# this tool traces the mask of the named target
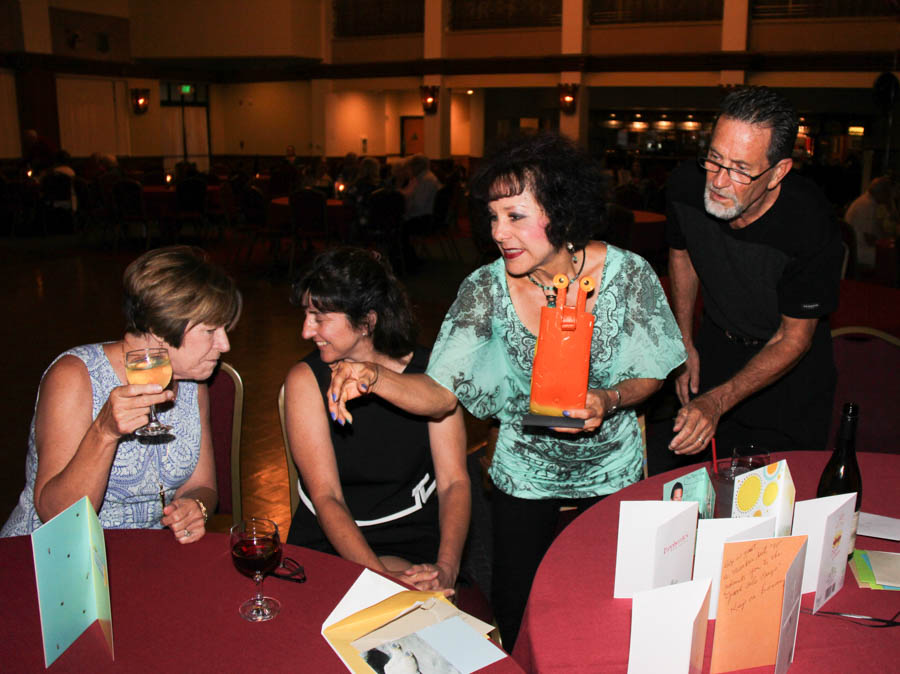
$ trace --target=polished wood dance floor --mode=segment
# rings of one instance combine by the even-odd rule
[[[124,246],[117,251],[72,237],[0,239],[0,267],[3,275],[4,319],[0,328],[0,344],[7,370],[7,392],[0,407],[0,429],[3,451],[0,455],[0,522],[7,520],[23,486],[27,436],[41,374],[54,357],[71,346],[120,338],[123,332],[121,277],[126,265],[142,252],[142,248]],[[262,245],[249,264],[233,264],[234,245],[226,242],[203,243],[213,259],[225,265],[235,277],[245,297],[245,313],[231,335],[232,350],[223,359],[237,368],[246,386],[242,443],[242,486],[244,515],[272,517],[285,532],[290,518],[287,470],[277,411],[277,394],[289,367],[314,347],[300,338],[301,311],[289,304],[289,284],[284,269],[272,269]],[[463,240],[463,262],[444,259],[436,245],[422,271],[405,279],[421,326],[421,342],[430,345],[463,277],[476,266],[476,253],[467,240]],[[482,438],[486,427],[470,419],[470,444]]]

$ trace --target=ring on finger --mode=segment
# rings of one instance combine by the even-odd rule
[[[191,535],[191,531],[188,529],[184,529],[183,533],[183,537],[186,538],[190,537]]]

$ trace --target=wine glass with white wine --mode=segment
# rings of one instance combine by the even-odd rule
[[[167,387],[172,377],[172,368],[167,348],[145,348],[126,352],[125,357],[126,377],[129,384],[135,385],[142,384],[157,384],[163,388]],[[150,405],[149,422],[144,426],[135,430],[135,434],[139,436],[156,436],[170,434],[172,427],[161,423],[157,418],[156,414],[155,405]]]

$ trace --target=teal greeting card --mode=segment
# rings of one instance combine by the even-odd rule
[[[707,468],[703,467],[676,479],[663,485],[663,500],[674,500],[693,501],[698,503],[698,518],[703,519],[711,519],[714,513],[715,495]]]
[[[109,588],[104,533],[89,498],[84,497],[31,533],[46,667],[51,665],[94,621],[99,621],[111,653],[114,658]]]

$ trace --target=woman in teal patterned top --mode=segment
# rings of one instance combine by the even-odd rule
[[[477,270],[466,279],[444,321],[425,375],[398,375],[368,363],[345,363],[333,373],[331,411],[339,423],[347,419],[344,401],[372,392],[413,413],[438,417],[452,411],[459,402],[475,416],[500,420],[500,431],[491,467],[494,550],[492,602],[505,647],[512,649],[535,571],[555,532],[559,505],[565,500],[582,509],[641,478],[642,438],[633,408],[657,390],[669,372],[685,360],[681,336],[654,272],[641,257],[590,238],[601,210],[600,178],[595,165],[568,141],[555,134],[540,134],[512,140],[483,162],[470,187],[477,224],[486,225],[503,258]],[[585,420],[582,429],[538,429],[522,426],[521,417],[528,412],[532,363],[542,307],[552,298],[551,282],[558,273],[570,278],[567,304],[574,304],[578,278],[591,275],[597,284],[585,307],[594,314],[588,393],[584,409],[564,411],[565,416]]]

